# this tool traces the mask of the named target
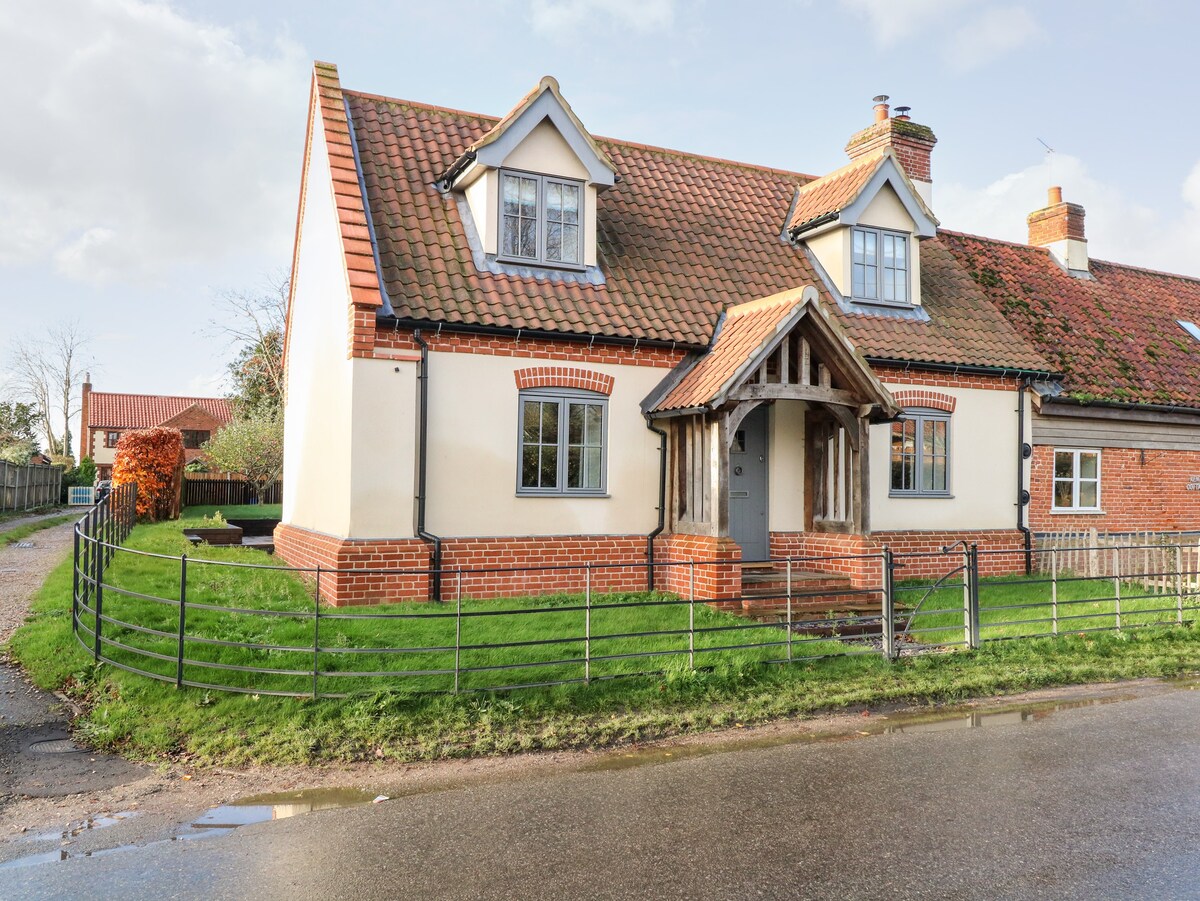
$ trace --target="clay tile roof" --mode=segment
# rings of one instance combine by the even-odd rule
[[[803,248],[790,245],[782,236],[797,189],[813,180],[811,176],[604,138],[595,138],[623,178],[600,196],[597,212],[597,240],[602,282],[478,268],[455,195],[440,192],[435,184],[468,147],[496,125],[496,118],[346,91],[367,196],[375,227],[383,286],[399,319],[473,325],[658,341],[696,349],[708,347],[721,312],[735,305],[805,285],[816,285],[827,308],[865,357],[900,361],[1046,370],[1047,362],[1020,338],[951,255],[937,247],[937,238],[922,241],[922,297],[928,322],[842,312]]]
[[[334,64],[317,62],[313,68],[330,165],[330,172],[341,232],[343,250],[351,297],[354,303],[375,307],[382,305],[378,275],[374,260],[365,211],[338,72]]]
[[[658,411],[687,409],[705,405],[720,395],[739,373],[775,336],[802,303],[800,291],[788,291],[778,295],[734,306],[728,312],[714,347],[691,368],[678,383],[654,408]]]
[[[1200,323],[1200,280],[1097,260],[1090,261],[1091,280],[1072,277],[1053,259],[1047,249],[943,231],[938,242],[1020,334],[1064,375],[1064,388],[1077,398],[1200,408],[1200,343],[1178,325],[1178,320]]]
[[[227,423],[233,418],[229,401],[224,398],[208,398],[91,392],[87,428],[142,429],[156,427],[165,423],[193,406],[197,406],[222,423]]]
[[[827,215],[839,212],[855,200],[888,155],[884,150],[862,156],[838,170],[809,182],[797,191],[796,204],[789,222],[789,229],[798,229]]]

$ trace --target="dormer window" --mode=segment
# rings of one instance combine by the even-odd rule
[[[500,257],[510,260],[575,268],[583,268],[583,186],[580,182],[540,175],[503,171],[501,177]]]
[[[852,290],[854,299],[887,303],[909,303],[909,272],[908,235],[876,228],[854,227],[853,232],[852,265]]]

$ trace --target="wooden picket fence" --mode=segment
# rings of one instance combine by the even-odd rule
[[[1143,584],[1151,591],[1172,592],[1177,590],[1177,579],[1181,580],[1185,591],[1200,591],[1200,535],[1191,532],[1185,533],[1139,532],[1105,533],[1092,529],[1085,531],[1049,533],[1037,536],[1037,562],[1040,573],[1048,574],[1053,570],[1060,574],[1068,573],[1087,578],[1114,578]]]
[[[59,466],[45,465],[20,465],[0,461],[0,511],[25,510],[59,503],[61,498],[63,469]]]

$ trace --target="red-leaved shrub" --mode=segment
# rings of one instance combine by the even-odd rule
[[[138,516],[152,521],[177,518],[179,513],[184,452],[181,431],[171,428],[154,428],[143,430],[122,431],[117,447],[112,472],[113,485],[135,483],[137,492],[136,508]]]

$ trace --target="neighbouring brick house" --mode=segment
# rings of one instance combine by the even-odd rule
[[[591,136],[548,77],[502,119],[343,90],[334,66],[319,62],[314,69],[286,336],[285,501],[276,550],[291,563],[339,570],[321,578],[323,594],[336,604],[445,596],[448,587],[476,597],[582,588],[582,563],[624,564],[593,573],[593,588],[693,590],[707,598],[738,595],[745,563],[787,556],[877,554],[879,550],[932,551],[962,539],[1006,552],[984,559],[985,573],[1023,568],[1037,531],[1071,528],[1200,528],[1200,494],[1188,488],[1200,440],[1200,348],[1191,323],[1200,320],[1200,281],[1088,260],[1082,210],[1053,192],[1047,207],[1031,215],[1029,246],[943,231],[933,213],[932,130],[877,104],[874,123],[849,139],[849,165],[819,177]],[[821,564],[863,583],[878,578],[878,557]],[[537,572],[456,575],[458,568],[562,566]],[[726,561],[691,571],[662,563],[690,559]],[[385,566],[415,570],[391,577],[361,572]]]
[[[123,431],[159,427],[178,428],[183,435],[185,462],[190,463],[202,455],[201,447],[212,435],[230,421],[232,413],[228,399],[94,392],[88,375],[82,387],[80,457],[90,456],[96,464],[98,480],[110,479],[118,441]]]

